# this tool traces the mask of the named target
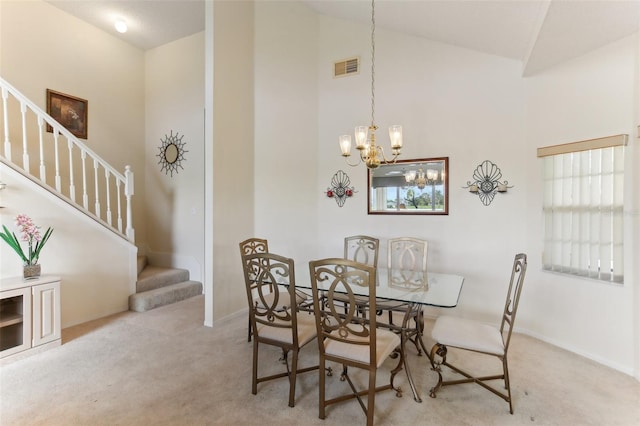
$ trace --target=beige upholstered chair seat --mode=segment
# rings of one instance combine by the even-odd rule
[[[498,329],[489,325],[475,322],[467,319],[448,316],[441,316],[437,320],[432,331],[432,337],[438,342],[447,346],[458,347],[462,347],[466,349],[498,355],[502,355],[505,351],[502,335]]]
[[[365,363],[369,363],[370,350],[368,345],[356,345],[351,343],[347,343],[326,339],[324,343],[326,354],[349,359],[359,362]],[[400,344],[400,339],[398,335],[393,332],[386,330],[378,329],[376,332],[376,367],[380,367],[384,361]],[[354,336],[349,339],[351,341],[367,341],[370,339],[364,337],[360,338]]]
[[[298,345],[303,346],[316,337],[317,331],[314,316],[302,313],[297,316],[298,340]],[[290,328],[271,326],[260,324],[257,328],[259,337],[276,341],[292,344],[293,343],[291,330]],[[290,322],[275,320],[274,325],[279,323],[286,324]]]

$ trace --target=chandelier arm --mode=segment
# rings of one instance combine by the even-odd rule
[[[376,149],[377,149],[379,154],[382,158],[383,159],[383,163],[387,164],[391,164],[395,163],[397,158],[400,154],[401,153],[397,150],[393,150],[391,159],[389,159],[385,156],[384,149],[381,145],[376,145]]]
[[[353,163],[349,162],[349,157],[347,156],[345,156],[345,161],[348,166],[355,167],[361,164],[363,160],[362,161],[361,155],[355,163]]]

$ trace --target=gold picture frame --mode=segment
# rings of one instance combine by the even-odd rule
[[[81,139],[87,139],[88,131],[88,101],[80,98],[49,89],[46,90],[47,100],[46,104],[47,108],[47,113],[75,136]],[[53,132],[53,129],[48,123],[46,127],[47,132]]]

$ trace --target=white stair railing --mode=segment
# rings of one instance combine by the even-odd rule
[[[4,129],[3,160],[21,169],[26,174],[100,222],[133,243],[135,239],[135,234],[132,224],[132,213],[131,198],[134,194],[134,176],[129,165],[125,166],[125,170],[122,174],[110,165],[65,128],[6,81],[0,77],[0,87],[2,94],[2,122]],[[82,203],[76,202],[76,188],[75,173],[81,174]],[[30,170],[31,162],[30,154],[38,157],[38,175],[32,174]],[[59,150],[61,137],[67,140],[67,156],[61,154]],[[12,152],[18,154],[21,147],[22,166],[12,161]],[[93,165],[93,173],[87,173],[86,157]],[[112,216],[114,208],[111,203],[112,198],[116,200],[115,212],[116,222],[114,226]],[[21,139],[21,146],[13,146],[12,139],[17,140]],[[53,129],[52,133],[44,132],[47,124]],[[93,212],[90,208],[90,200],[93,200]],[[54,171],[46,169],[53,164]],[[53,180],[54,186],[49,185],[48,180]],[[102,205],[106,206],[106,210],[102,212]]]

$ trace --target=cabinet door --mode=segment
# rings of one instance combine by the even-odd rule
[[[0,292],[0,358],[8,356],[31,348],[31,292],[29,287]]]
[[[60,307],[60,281],[38,285],[32,287],[33,317],[33,347],[53,341],[61,338]]]

